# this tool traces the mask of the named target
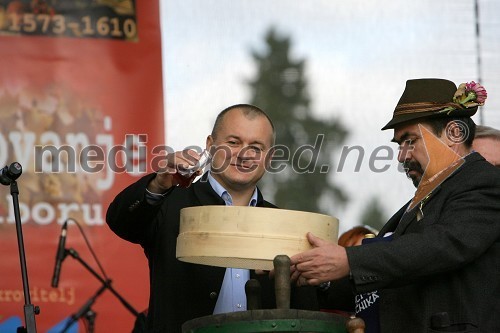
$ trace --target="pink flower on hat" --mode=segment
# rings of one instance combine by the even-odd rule
[[[454,94],[453,101],[461,105],[466,108],[477,106],[483,106],[487,97],[487,93],[484,87],[478,83],[471,81],[472,82],[464,83],[460,84],[458,88],[456,93]]]

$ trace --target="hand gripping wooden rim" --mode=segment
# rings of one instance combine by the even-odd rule
[[[192,263],[223,267],[269,270],[273,268],[273,260],[276,255],[284,254],[290,256],[312,248],[306,237],[307,232],[311,232],[315,235],[325,240],[336,243],[338,236],[338,219],[327,215],[298,211],[269,208],[237,206],[200,206],[181,209],[180,230],[177,240],[177,251],[176,256],[179,260]]]

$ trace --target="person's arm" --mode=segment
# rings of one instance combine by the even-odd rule
[[[106,221],[112,231],[122,238],[134,243],[142,243],[145,238],[147,229],[151,227],[153,222],[162,205],[154,204],[150,204],[147,199],[146,193],[146,189],[151,180],[157,175],[151,174],[143,177],[138,181],[129,186],[117,195],[107,210]]]
[[[178,169],[183,169],[195,165],[199,158],[199,154],[191,150],[187,150],[168,154],[165,159],[166,163],[165,168],[156,173],[145,176],[135,183],[129,186],[116,196],[108,209],[106,217],[106,221],[112,231],[122,238],[131,242],[143,244],[146,238],[148,231],[152,230],[155,219],[161,207],[161,203],[174,191],[177,186],[188,187],[194,179],[201,171],[196,172],[189,177],[185,177],[178,174]]]
[[[479,257],[500,238],[500,224],[497,219],[500,214],[500,182],[498,176],[487,172],[483,174],[481,164],[460,175],[445,187],[438,196],[429,201],[424,209],[429,212],[424,219],[413,223],[426,223],[418,232],[404,234],[390,242],[375,243],[346,249],[318,238],[308,236],[313,249],[296,255],[291,258],[292,268],[292,277],[299,284],[318,284],[330,280],[334,280],[350,275],[357,291],[361,293],[383,288],[403,285],[430,275],[452,270],[465,265]]]
[[[354,283],[358,292],[365,292],[388,287],[395,287],[411,283],[429,276],[460,268],[475,260],[484,253],[496,242],[500,239],[500,224],[498,220],[500,213],[500,185],[497,178],[489,179],[484,176],[463,178],[456,181],[456,186],[445,199],[440,200],[441,207],[431,206],[432,200],[428,204],[428,210],[434,209],[433,213],[414,223],[426,223],[419,233],[406,233],[390,242],[369,244],[360,247],[347,248],[347,252]]]

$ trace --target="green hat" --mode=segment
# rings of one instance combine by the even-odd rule
[[[480,84],[473,82],[460,84],[458,90],[454,83],[448,80],[431,78],[433,79],[418,79],[408,80],[404,91],[393,113],[393,118],[381,129],[384,130],[394,128],[396,125],[421,118],[450,117],[471,117],[476,113],[479,105],[483,105],[487,95],[486,90]]]

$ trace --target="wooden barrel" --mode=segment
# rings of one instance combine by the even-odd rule
[[[297,332],[320,333],[347,333],[346,324],[347,318],[337,315],[323,312],[289,309],[272,309],[270,310],[255,310],[229,313],[197,318],[186,322],[182,327],[182,333],[243,333],[278,332]]]
[[[286,255],[290,256],[312,248],[306,237],[307,232],[311,232],[317,236],[331,242],[337,242],[338,234],[338,219],[327,215],[298,211],[257,207],[229,206],[200,206],[181,209],[180,230],[177,240],[177,251],[176,255],[179,260],[192,263],[223,267],[269,270],[273,268],[273,259],[278,255]]]

